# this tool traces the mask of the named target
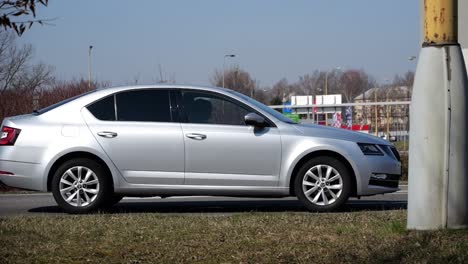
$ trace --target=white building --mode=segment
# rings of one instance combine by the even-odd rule
[[[291,96],[291,106],[297,106],[316,105],[316,107],[293,108],[291,113],[298,114],[300,119],[304,120],[308,120],[325,124],[325,119],[328,118],[328,124],[332,124],[334,115],[338,112],[341,116],[342,109],[340,106],[328,107],[320,107],[320,105],[338,105],[342,104],[342,94],[334,94],[330,95],[321,95],[315,96],[315,101],[313,96],[308,95],[304,96]]]

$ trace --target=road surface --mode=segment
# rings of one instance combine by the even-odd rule
[[[171,214],[200,213],[223,214],[257,211],[264,212],[302,212],[306,211],[300,202],[295,197],[281,198],[268,198],[270,199],[259,198],[213,197],[200,196],[196,197],[170,197],[162,199],[158,197],[146,198],[125,198],[107,212],[116,214],[129,213],[160,213]],[[52,197],[51,193],[32,193],[30,194],[0,194],[0,217],[24,215],[65,215],[57,205]],[[406,209],[407,205],[407,185],[400,185],[401,190],[395,193],[365,197],[359,199],[351,198],[341,211],[383,210]]]

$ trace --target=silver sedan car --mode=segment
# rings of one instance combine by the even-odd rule
[[[0,155],[0,180],[6,185],[32,190],[51,191],[58,205],[70,213],[85,213],[112,206],[124,197],[208,195],[213,196],[273,197],[297,196],[310,211],[332,211],[343,205],[349,198],[397,191],[401,170],[400,158],[396,149],[386,141],[370,135],[322,126],[298,124],[272,109],[244,95],[228,89],[206,87],[161,85],[163,86],[139,86],[99,89],[59,103],[30,114],[6,118],[1,124]]]

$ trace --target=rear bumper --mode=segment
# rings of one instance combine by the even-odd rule
[[[36,163],[16,162],[14,161],[0,160],[0,171],[9,172],[13,174],[0,174],[0,181],[4,183],[5,185],[18,188],[25,189],[42,191],[46,191],[46,185],[43,178],[43,168],[40,164]]]

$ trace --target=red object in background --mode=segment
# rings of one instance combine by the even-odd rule
[[[369,125],[363,125],[353,124],[351,127],[351,129],[348,128],[346,124],[343,124],[341,127],[341,128],[355,131],[369,131]]]
[[[368,132],[369,130],[369,125],[365,125],[353,124],[351,127],[351,129],[348,128],[346,124],[342,124],[341,127],[343,129],[349,130],[356,131]],[[318,124],[321,125],[326,125],[325,122],[326,121],[318,121]]]

